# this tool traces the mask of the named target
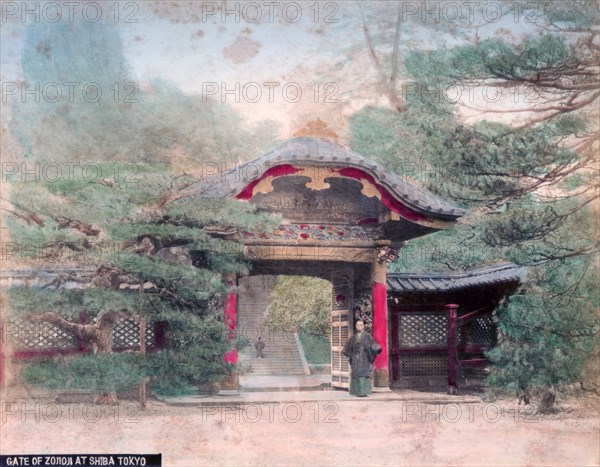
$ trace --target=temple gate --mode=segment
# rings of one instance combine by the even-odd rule
[[[341,349],[352,332],[355,319],[353,312],[357,291],[368,293],[372,302],[372,334],[383,350],[374,363],[374,387],[389,388],[389,335],[386,280],[387,262],[393,261],[405,241],[442,229],[448,229],[466,212],[449,204],[423,189],[410,184],[347,148],[331,141],[308,138],[298,138],[284,143],[263,156],[207,180],[200,188],[201,197],[235,199],[255,205],[261,211],[280,214],[284,220],[274,231],[246,232],[230,236],[243,242],[244,255],[255,263],[250,274],[286,274],[315,276],[330,280],[333,286],[332,303],[332,386],[348,387],[349,371],[347,359],[341,355]],[[235,297],[230,296],[226,309],[227,321],[231,329],[235,329]],[[238,360],[233,348],[225,357],[233,364]]]

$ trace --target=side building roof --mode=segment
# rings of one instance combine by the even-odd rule
[[[520,284],[524,279],[526,272],[526,268],[512,263],[505,263],[497,265],[490,266],[453,273],[430,273],[422,274],[400,273],[388,273],[386,279],[388,292],[418,292],[422,293],[433,292],[454,291],[471,287],[479,287],[484,285],[511,284]]]

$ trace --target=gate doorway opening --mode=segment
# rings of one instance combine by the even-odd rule
[[[241,371],[240,382],[242,389],[250,390],[287,389],[323,389],[331,387],[331,307],[332,286],[330,281],[304,275],[257,275],[238,279],[238,333],[242,347],[239,353],[239,362]]]

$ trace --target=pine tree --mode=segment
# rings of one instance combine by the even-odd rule
[[[262,122],[255,135],[227,106],[183,93],[176,85],[158,80],[142,91],[132,79],[115,27],[105,22],[69,24],[63,20],[51,25],[30,24],[22,63],[28,84],[69,81],[98,83],[105,96],[94,103],[64,95],[60,102],[10,102],[10,129],[17,143],[10,156],[15,163],[42,166],[41,177],[25,178],[15,174],[10,186],[10,198],[2,201],[12,239],[26,262],[35,263],[42,269],[59,264],[93,269],[91,282],[71,291],[63,288],[64,281],[83,280],[66,271],[47,289],[15,288],[10,291],[12,316],[29,321],[53,323],[87,342],[95,354],[55,361],[42,361],[31,365],[25,374],[29,381],[46,386],[91,389],[107,396],[150,377],[153,385],[163,392],[175,392],[222,377],[236,370],[223,363],[222,356],[230,345],[222,315],[226,287],[221,274],[249,269],[231,235],[250,229],[267,228],[278,220],[256,213],[250,204],[203,199],[197,185],[216,169],[230,168],[235,162],[255,156],[273,145],[275,133]],[[125,317],[166,324],[166,348],[150,355],[122,355],[112,352],[111,332],[117,320]],[[44,175],[43,168],[60,167],[61,176]],[[123,98],[124,86],[136,91],[129,102]],[[78,321],[81,314],[87,317],[86,324]],[[119,97],[110,86],[121,89]]]
[[[400,55],[404,80],[412,80],[413,89],[435,90],[439,92],[405,94],[401,109],[365,108],[354,116],[352,123],[352,146],[398,173],[471,210],[456,228],[409,242],[395,267],[405,271],[458,270],[505,259],[530,267],[525,285],[506,300],[497,312],[500,343],[489,355],[493,364],[489,385],[494,388],[522,391],[537,387],[553,389],[567,383],[582,382],[584,388],[598,393],[597,371],[589,370],[598,360],[598,275],[597,200],[598,100],[600,96],[600,77],[597,66],[597,11],[590,2],[557,2],[550,5],[540,24],[546,30],[516,42],[500,37],[482,39],[450,49],[442,47],[431,51],[414,50]],[[498,106],[478,110],[523,115],[529,118],[511,124],[483,121],[468,126],[460,118],[461,103],[454,103],[439,90],[466,84],[504,89],[515,86],[539,96],[534,105],[514,109]],[[419,150],[419,159],[413,159],[410,146]]]

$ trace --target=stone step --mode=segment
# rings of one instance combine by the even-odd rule
[[[302,368],[298,365],[289,365],[273,363],[271,364],[262,364],[252,363],[248,362],[248,365],[253,368],[290,368],[294,369],[293,368],[301,369]]]
[[[255,358],[251,358],[243,359],[243,361],[248,363],[255,364],[270,364],[291,365],[295,365],[301,363],[301,359],[281,359],[275,358],[271,356],[266,355],[264,359]]]
[[[292,345],[287,345],[285,346],[273,344],[274,345],[266,345],[264,348],[263,353],[266,353],[268,351],[280,353],[290,354],[298,354],[298,349],[296,344]],[[243,352],[254,353],[256,350],[253,345],[249,345],[242,350]]]
[[[296,368],[300,369],[303,368],[299,365],[299,361],[298,364],[287,364],[276,362],[269,363],[263,362],[258,363],[256,362],[246,362],[253,368],[267,368],[265,367],[274,368]]]
[[[292,361],[301,360],[300,356],[296,353],[281,353],[270,351],[263,351],[263,358],[268,358],[274,360],[281,360]],[[255,351],[250,354],[243,354],[246,359],[256,359],[257,357]]]
[[[291,365],[287,366],[275,365],[264,365],[248,364],[243,367],[254,371],[262,369],[277,370],[293,370],[304,371],[302,365]]]
[[[266,355],[264,359],[264,364],[275,365],[275,364],[282,365],[294,366],[302,364],[302,360],[298,358],[299,359],[281,359]],[[249,359],[240,359],[241,362],[252,364],[262,364],[260,359],[253,358]]]
[[[270,368],[293,369],[298,369],[303,371],[303,368],[300,363],[291,365],[275,364],[277,363],[269,364],[257,364],[253,362],[243,362],[245,363],[245,367],[249,367],[254,369],[263,368]]]
[[[271,331],[268,326],[267,309],[271,302],[271,292],[275,283],[275,277],[256,276],[241,279],[238,290],[238,322],[237,327],[238,335],[249,340],[248,346],[240,351],[240,363],[251,370],[247,375],[264,375],[268,376],[287,375],[304,375],[303,362],[295,339],[293,334],[279,331]],[[264,359],[257,359],[254,346],[259,335],[265,344]]]
[[[252,376],[302,376],[305,374],[303,373],[296,372],[292,373],[251,373]]]

